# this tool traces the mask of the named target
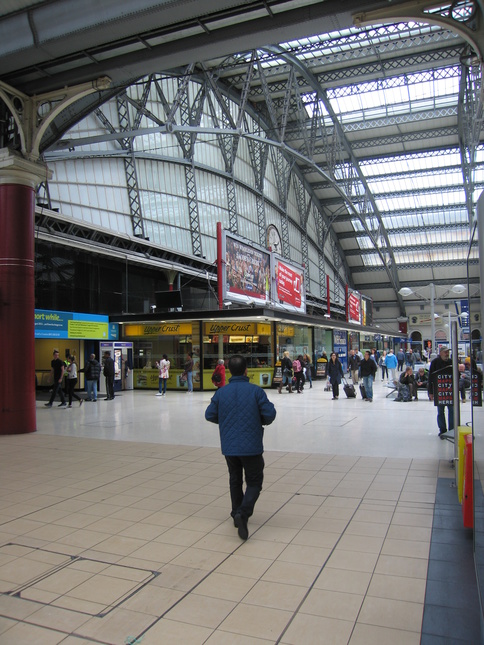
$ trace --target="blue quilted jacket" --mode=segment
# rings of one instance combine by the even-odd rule
[[[207,421],[219,424],[222,454],[229,456],[246,456],[263,454],[263,426],[272,423],[276,416],[276,411],[274,406],[269,400],[264,390],[258,386],[250,383],[249,378],[245,376],[232,376],[227,385],[217,390],[205,412],[205,417]]]

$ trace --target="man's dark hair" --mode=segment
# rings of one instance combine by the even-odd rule
[[[240,355],[235,355],[229,358],[228,366],[230,373],[234,376],[239,376],[244,375],[247,366],[246,358]]]

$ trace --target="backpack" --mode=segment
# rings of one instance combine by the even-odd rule
[[[409,387],[406,385],[402,385],[399,391],[399,396],[395,399],[396,401],[407,402],[411,401],[411,396]]]
[[[297,372],[301,371],[301,364],[299,360],[297,359],[296,358],[293,362],[293,368],[294,372]]]

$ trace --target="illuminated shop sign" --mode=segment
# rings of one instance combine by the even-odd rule
[[[212,335],[213,334],[247,334],[252,335],[257,332],[256,325],[255,323],[247,323],[229,322],[225,323],[221,322],[204,323],[204,334]]]
[[[118,324],[109,323],[108,316],[74,312],[55,311],[36,309],[34,313],[35,327],[35,338],[79,339],[102,340],[114,340],[118,338]]]
[[[295,330],[294,326],[278,325],[277,330],[278,334],[282,336],[291,337],[295,336]]]
[[[124,335],[130,337],[172,335],[192,335],[192,323],[155,323],[153,324],[144,324],[124,325]]]

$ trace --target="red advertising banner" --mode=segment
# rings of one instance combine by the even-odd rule
[[[302,274],[280,261],[276,261],[276,281],[277,297],[279,301],[299,308],[302,302]]]
[[[348,298],[348,306],[349,322],[354,322],[361,323],[360,314],[360,296],[354,292],[350,292]]]

